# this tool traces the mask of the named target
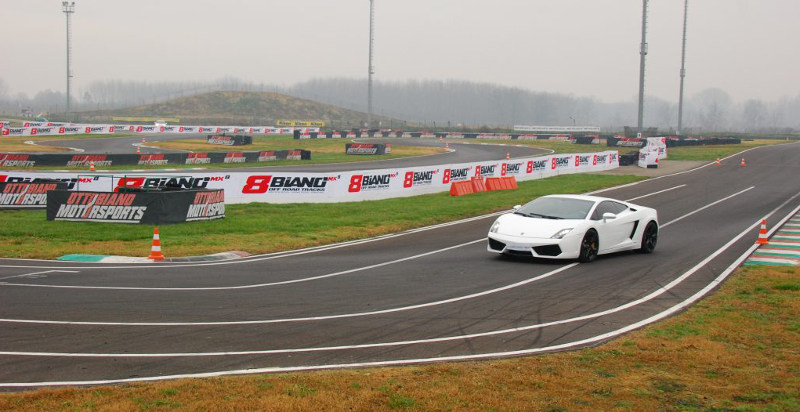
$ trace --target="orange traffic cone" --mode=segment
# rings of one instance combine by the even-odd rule
[[[766,223],[766,219],[762,219],[761,227],[760,227],[758,240],[757,240],[756,244],[762,245],[766,245],[769,244],[767,237]]]
[[[719,157],[718,157],[715,162],[716,167],[717,166],[721,166],[721,162]]]
[[[746,167],[746,163],[744,157],[742,157],[740,164],[741,167]]]
[[[150,256],[148,256],[148,259],[157,260],[164,260],[165,258],[161,251],[161,246],[158,227],[155,227],[153,237],[151,251]]]
[[[146,143],[146,140],[144,136],[143,136],[141,140],[141,143],[144,144]]]
[[[94,161],[90,161],[89,164],[90,168],[88,169],[93,172],[96,171]]]
[[[139,154],[141,154],[141,151],[140,146],[137,145],[136,153]]]
[[[449,150],[449,143],[445,143],[445,149],[448,150]]]
[[[506,155],[506,160],[510,160],[510,154],[508,151]]]

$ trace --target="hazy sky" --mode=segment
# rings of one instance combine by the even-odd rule
[[[368,54],[369,0],[77,0],[73,17],[73,97],[92,81],[112,79],[150,81],[210,81],[229,75],[248,81],[286,86],[313,78],[336,77],[366,78]],[[459,79],[494,83],[533,90],[593,97],[607,102],[636,100],[638,85],[642,0],[376,0],[375,79],[382,81]],[[690,0],[686,88],[687,96],[713,86],[727,91],[736,102],[752,98],[770,101],[800,93],[800,0]],[[12,93],[25,92],[31,96],[42,89],[65,91],[65,19],[60,0],[2,0],[0,75]],[[676,102],[678,94],[683,11],[683,0],[651,0],[649,8],[647,94]]]

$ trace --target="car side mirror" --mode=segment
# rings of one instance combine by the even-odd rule
[[[516,205],[511,208],[515,211],[519,210],[522,206],[520,205]]]
[[[604,221],[616,219],[617,216],[613,213],[607,212],[608,213],[604,213],[602,217]]]

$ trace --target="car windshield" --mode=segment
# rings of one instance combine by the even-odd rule
[[[555,197],[542,197],[534,200],[521,207],[514,213],[529,217],[553,219],[585,219],[595,202],[589,200]]]

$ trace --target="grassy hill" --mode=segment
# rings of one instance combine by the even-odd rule
[[[366,113],[355,111],[313,101],[270,92],[217,91],[188,97],[179,98],[156,104],[120,109],[79,113],[80,121],[103,123],[112,121],[112,117],[117,116],[136,117],[179,118],[181,124],[238,125],[273,125],[277,119],[324,120],[329,127],[340,128],[356,127],[367,119]],[[375,117],[376,120],[382,120],[388,126],[388,119]]]

